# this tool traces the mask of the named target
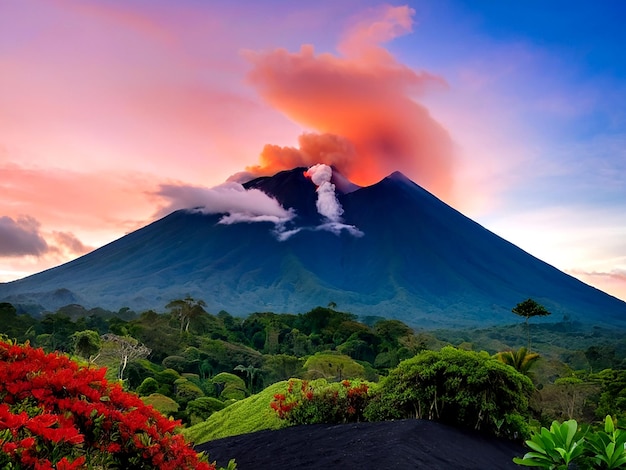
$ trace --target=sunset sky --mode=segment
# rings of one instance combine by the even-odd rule
[[[475,221],[552,265],[622,299],[626,299],[626,33],[624,0],[527,2],[432,0],[388,4],[366,0],[270,1],[162,0],[24,0],[0,2],[0,281],[10,281],[71,260],[143,226],[183,202],[179,195],[219,185],[237,173],[266,174],[300,165],[333,164],[359,185],[373,184],[397,169]]]

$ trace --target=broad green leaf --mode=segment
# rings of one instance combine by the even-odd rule
[[[531,440],[527,441],[526,440],[526,444],[532,449],[538,452],[543,454],[547,454],[546,450],[544,446],[535,442]]]
[[[566,434],[566,438],[565,442],[566,448],[569,448],[576,433],[578,428],[578,424],[577,424],[576,420],[569,420],[564,423]]]
[[[566,459],[567,453],[567,452],[565,449],[558,447],[555,450],[560,454],[561,458],[563,458],[567,463],[567,457]]]
[[[513,460],[515,464],[532,467],[537,467],[550,468],[550,464],[546,465],[546,464],[547,463],[538,461],[522,459],[515,457]]]
[[[605,449],[606,455],[610,461],[615,451],[615,443],[611,442],[610,444],[606,446],[606,451]]]

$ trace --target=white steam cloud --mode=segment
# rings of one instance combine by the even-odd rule
[[[318,229],[330,231],[337,234],[344,230],[355,236],[362,236],[364,233],[354,226],[345,224],[342,219],[343,209],[336,196],[335,189],[335,185],[331,182],[332,176],[332,168],[324,164],[316,164],[308,169],[305,173],[317,187],[317,197],[316,206],[318,211],[327,221],[318,227]]]
[[[159,212],[164,215],[175,210],[183,209],[192,210],[207,214],[225,214],[218,223],[227,224],[246,222],[271,222],[277,225],[277,231],[285,223],[293,218],[295,214],[293,210],[284,209],[279,202],[258,189],[246,190],[240,183],[228,182],[212,188],[206,188],[190,186],[166,185],[161,185],[157,194],[169,200],[169,205]]]

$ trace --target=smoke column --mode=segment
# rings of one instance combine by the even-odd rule
[[[317,198],[316,205],[318,212],[332,222],[341,222],[341,216],[343,213],[343,209],[337,199],[335,192],[335,185],[331,182],[332,174],[332,170],[328,165],[322,164],[316,164],[308,169],[305,173],[305,176],[309,177],[317,187]]]
[[[332,168],[324,164],[316,164],[308,169],[304,174],[311,179],[313,183],[317,186],[317,198],[316,205],[318,212],[328,221],[317,228],[323,230],[328,230],[336,234],[340,233],[343,228],[355,236],[361,236],[364,234],[354,226],[345,224],[342,219],[343,209],[336,196],[335,189],[335,185],[331,182],[332,174]]]

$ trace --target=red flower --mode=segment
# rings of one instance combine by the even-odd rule
[[[109,384],[104,378],[105,370],[79,366],[68,358],[55,353],[47,354],[41,349],[34,349],[27,345],[20,346],[0,341],[0,411],[0,430],[9,429],[12,433],[0,441],[0,448],[13,467],[41,470],[73,470],[83,468],[87,458],[98,460],[104,453],[114,466],[134,457],[144,461],[138,465],[175,470],[214,470],[214,466],[199,461],[195,452],[175,430],[181,423],[169,419],[147,406],[135,395],[123,391],[119,384]],[[55,464],[49,461],[48,457],[60,453],[63,457]],[[121,452],[124,456],[122,460],[116,460]]]

